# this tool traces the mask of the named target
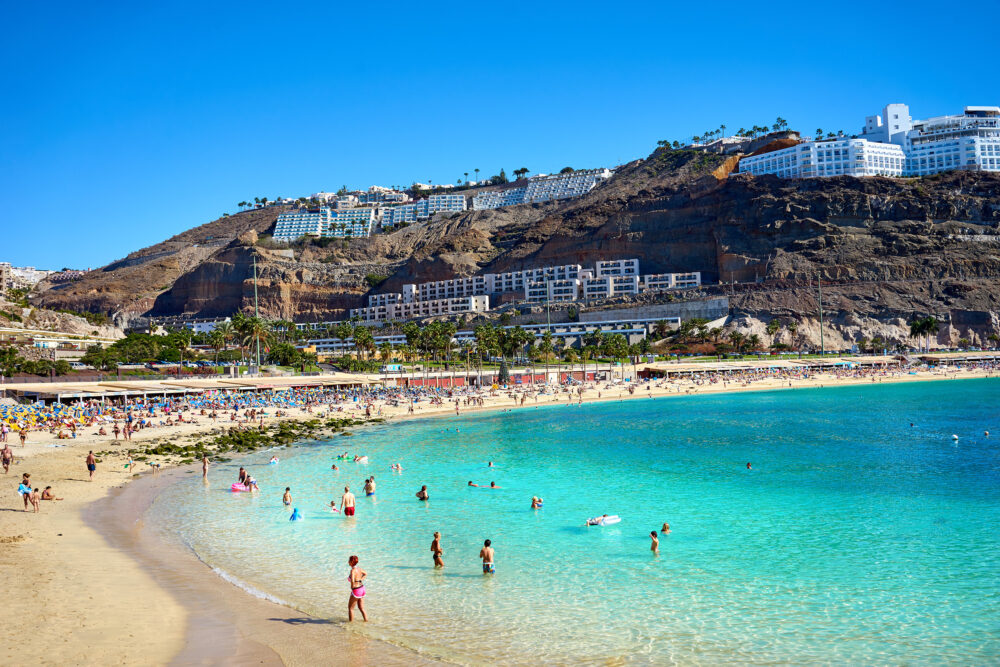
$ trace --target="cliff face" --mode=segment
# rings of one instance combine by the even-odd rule
[[[324,245],[310,244],[283,251],[269,250],[241,232],[269,230],[277,213],[274,209],[226,218],[129,256],[136,266],[111,265],[63,288],[51,288],[38,297],[53,305],[110,312],[123,308],[133,313],[219,315],[253,308],[252,257],[258,255],[258,297],[261,310],[269,316],[301,320],[331,319],[364,302],[368,276],[388,277],[377,291],[399,290],[401,284],[551,264],[591,263],[597,259],[639,257],[643,273],[701,271],[706,282],[754,282],[732,290],[735,313],[765,322],[772,314],[805,316],[816,309],[809,282],[823,276],[832,321],[854,315],[876,322],[895,321],[917,314],[937,314],[984,333],[995,325],[1000,293],[1000,175],[962,172],[915,180],[833,178],[790,181],[733,174],[734,160],[694,152],[660,151],[620,168],[615,177],[577,200],[444,216],[389,234]],[[221,236],[222,222],[234,227]]]

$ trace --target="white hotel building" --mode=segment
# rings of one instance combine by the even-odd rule
[[[376,221],[376,209],[370,208],[332,209],[326,206],[318,209],[300,209],[278,214],[273,240],[291,242],[305,236],[321,238],[366,237],[370,235],[372,227]]]
[[[900,146],[855,138],[842,138],[833,140],[807,142],[759,155],[742,158],[738,171],[755,175],[772,174],[785,178],[802,178],[840,176],[844,175],[859,177],[880,175],[897,177],[903,174],[907,157]]]
[[[538,203],[581,196],[594,188],[598,183],[611,177],[612,172],[605,168],[600,169],[580,170],[564,174],[542,175],[531,177],[525,186],[503,190],[482,193],[473,197],[473,210],[493,209],[519,204]]]
[[[741,159],[739,169],[740,173],[774,174],[780,177],[797,178],[844,175],[853,176],[924,176],[952,170],[1000,171],[1000,106],[966,106],[963,114],[936,117],[925,120],[913,120],[906,104],[889,104],[879,114],[867,117],[861,134],[854,138],[806,142],[792,147]]]

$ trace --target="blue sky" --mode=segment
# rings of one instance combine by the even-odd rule
[[[46,268],[98,266],[236,209],[236,202],[257,196],[301,196],[318,190],[420,181],[452,182],[478,167],[484,176],[525,166],[534,172],[613,165],[649,154],[658,139],[681,139],[718,127],[772,123],[779,114],[795,129],[859,130],[864,118],[889,102],[909,102],[914,118],[958,112],[964,104],[1000,104],[991,27],[1000,17],[1000,5],[983,4],[969,12],[944,12],[940,2],[909,5],[891,17],[872,4],[842,3],[836,8],[777,2],[750,12],[746,3],[491,3],[431,4],[202,2],[198,3],[6,3],[0,53],[0,187],[3,242],[0,260]],[[942,46],[923,34],[931,25]]]

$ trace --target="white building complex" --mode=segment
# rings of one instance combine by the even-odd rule
[[[611,177],[612,172],[605,168],[600,169],[582,170],[560,174],[535,176],[528,179],[526,186],[482,193],[473,197],[473,210],[491,209],[520,204],[537,203],[580,196],[590,191],[599,183]]]
[[[834,140],[807,142],[759,155],[744,158],[740,161],[739,172],[757,175],[772,174],[785,178],[801,178],[839,176],[901,176],[904,171],[906,157],[901,147],[895,145],[854,138],[841,138]]]
[[[744,158],[740,161],[739,172],[758,175],[771,174],[787,178],[838,176],[891,176],[918,177],[954,170],[1000,171],[1000,106],[966,106],[963,114],[937,117],[924,120],[913,120],[906,104],[889,104],[879,114],[867,117],[861,133],[857,137],[805,142],[791,147]]]
[[[586,300],[600,300],[618,296],[647,292],[698,287],[701,283],[701,272],[639,275],[639,259],[596,261],[594,268],[585,268],[578,264],[562,265],[404,285],[401,292],[369,295],[368,307],[350,310],[350,317],[359,317],[367,323],[489,310],[490,298],[506,294],[523,295],[524,300],[530,302],[568,302]]]
[[[352,208],[335,210],[328,207],[323,207],[316,209],[300,209],[278,214],[273,240],[291,242],[305,236],[324,238],[359,238],[369,236],[376,221],[376,208]]]
[[[382,226],[387,229],[395,227],[401,224],[412,224],[420,220],[428,219],[434,214],[440,212],[462,212],[468,209],[465,196],[458,194],[436,194],[409,204],[404,204],[396,206],[392,206],[382,209]]]

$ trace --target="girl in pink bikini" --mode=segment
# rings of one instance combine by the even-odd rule
[[[349,556],[348,562],[351,568],[348,578],[351,590],[348,606],[348,620],[353,622],[353,609],[356,604],[365,622],[367,622],[367,616],[364,608],[363,601],[365,594],[364,579],[367,574],[364,570],[358,567],[359,559],[356,555]]]

